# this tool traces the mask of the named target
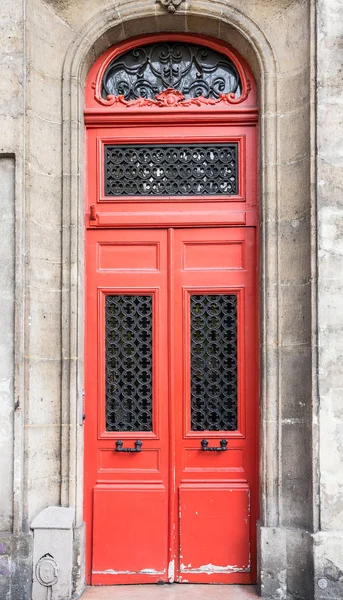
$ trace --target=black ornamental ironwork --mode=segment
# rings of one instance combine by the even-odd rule
[[[101,95],[104,100],[109,97],[121,97],[126,101],[136,100],[140,98],[148,100],[153,99],[163,91],[170,89],[179,91],[185,99],[200,98],[219,100],[223,95],[229,94],[236,99],[241,96],[241,83],[238,71],[233,63],[227,56],[207,47],[198,45],[179,42],[163,42],[137,47],[114,58],[107,68],[103,77]]]

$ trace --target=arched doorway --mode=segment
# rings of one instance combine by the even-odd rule
[[[257,120],[256,91],[252,75],[246,63],[224,44],[202,36],[162,34],[130,40],[109,50],[95,63],[88,77],[85,112],[87,153],[86,214],[86,330],[85,519],[87,523],[87,577],[91,584],[140,583],[167,581],[210,583],[254,583],[256,568],[255,533],[258,510],[257,310],[256,241]]]

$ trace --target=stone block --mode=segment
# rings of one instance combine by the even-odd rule
[[[312,551],[313,541],[310,533],[304,529],[286,528],[287,544],[287,587],[288,597],[293,600],[312,600],[314,596],[313,587],[313,558]]]
[[[30,409],[28,412],[26,420],[28,425],[40,425],[59,424],[60,418],[60,403],[55,400],[60,397],[61,381],[61,369],[60,360],[44,360],[30,358],[32,367],[30,382]]]
[[[287,573],[287,558],[286,535],[285,530],[279,528],[265,527],[258,525],[257,529],[259,554],[258,559],[258,590],[262,598],[285,600],[287,599],[286,579]]]
[[[26,534],[16,535],[9,533],[0,533],[0,596],[1,600],[32,600],[31,592],[32,582],[32,536]]]
[[[299,419],[304,421],[310,418],[312,407],[312,364],[311,366],[312,355],[311,346],[287,346],[281,348],[281,394],[282,400],[281,411],[283,420]]]
[[[30,354],[36,359],[51,359],[57,361],[60,353],[59,351],[61,340],[60,321],[59,321],[61,301],[61,294],[59,290],[51,286],[50,288],[31,288],[31,298],[34,303],[31,314],[31,325]]]
[[[27,504],[27,509],[30,521],[39,511],[42,511],[46,505],[48,501],[51,505],[59,503],[60,493],[60,481],[61,477],[60,468],[60,449],[61,445],[60,436],[60,429],[59,425],[50,425],[45,425],[27,426],[26,430],[27,440],[27,445],[26,456],[28,473],[27,478],[28,497]]]
[[[74,509],[54,506],[50,506],[42,511],[32,522],[31,527],[34,532],[33,555],[33,581],[32,600],[46,600],[49,590],[54,600],[70,600],[72,593],[73,533]]]
[[[314,563],[314,600],[341,600],[343,597],[343,555],[342,551],[343,545],[343,531],[338,531],[334,532],[319,532],[313,535]]]
[[[62,123],[58,121],[62,116],[57,113],[54,121],[42,118],[32,112],[28,127],[29,131],[29,156],[30,166],[36,169],[44,177],[49,178],[51,175],[57,177],[60,175],[62,166],[61,161],[61,155],[60,148],[62,132]]]
[[[283,346],[287,346],[303,344],[310,345],[311,337],[311,290],[309,282],[301,285],[295,284],[285,284],[281,286],[281,338]]]
[[[274,19],[270,19],[266,25],[264,31],[275,52],[279,67],[280,73],[293,72],[302,68],[304,64],[308,64],[310,48],[309,40],[310,36],[310,18],[309,3],[305,1],[299,1],[290,3],[277,2],[279,10],[278,14]]]
[[[53,77],[60,80],[62,75],[62,68],[66,50],[74,37],[75,31],[52,10],[44,3],[34,0],[30,0],[30,10],[27,11],[27,42],[30,49],[29,58],[29,63],[33,65],[37,70],[49,77]]]
[[[302,422],[295,418],[282,423],[282,458],[281,462],[282,488],[282,504],[281,513],[282,525],[287,527],[302,528],[310,528],[312,523],[311,487],[312,477],[311,430],[310,425],[306,422]]]
[[[282,149],[282,154],[281,163],[284,164],[293,163],[296,161],[303,160],[310,155],[310,131],[309,106],[302,107],[291,112],[280,116],[279,120],[280,136],[280,146]],[[297,193],[302,193],[299,189]]]
[[[280,274],[282,283],[304,283],[308,282],[311,276],[310,230],[310,222],[307,217],[302,219],[295,219],[288,221],[284,221],[280,223]]]
[[[74,541],[73,548],[74,556],[72,577],[73,583],[73,597],[79,598],[84,590],[86,586],[85,579],[86,574],[85,571],[85,536],[86,532],[85,527],[85,523],[81,523],[81,525],[74,528]]]
[[[279,206],[279,211],[280,219],[288,221],[305,218],[309,216],[310,212],[310,157],[306,156],[301,160],[284,164],[280,164],[279,169],[280,184],[279,193],[280,197]]]
[[[304,63],[298,70],[280,74],[278,75],[279,99],[279,111],[283,114],[294,111],[294,106],[300,107],[308,106],[310,99],[310,67],[308,63]]]

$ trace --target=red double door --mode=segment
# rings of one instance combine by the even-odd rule
[[[88,581],[94,585],[167,582],[230,583],[253,583],[255,579],[255,533],[257,514],[257,407],[256,239],[254,227],[185,228],[184,229],[88,230],[86,247],[87,277],[86,312],[86,397],[85,498],[88,533]]]

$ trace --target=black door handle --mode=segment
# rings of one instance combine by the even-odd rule
[[[123,445],[123,441],[121,440],[117,440],[116,443],[116,447],[115,451],[118,452],[134,453],[143,451],[142,450],[142,441],[138,440],[134,441],[135,447],[136,448],[124,448]]]
[[[209,444],[208,440],[204,439],[202,440],[201,441],[201,450],[204,451],[218,452],[222,451],[226,451],[228,450],[227,446],[229,442],[225,439],[220,440],[220,446],[214,447],[209,447],[208,444]]]

